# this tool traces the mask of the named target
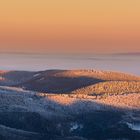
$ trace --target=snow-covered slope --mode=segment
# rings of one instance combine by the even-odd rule
[[[99,83],[99,82],[110,81],[140,81],[140,77],[135,76],[127,74],[116,72],[101,71],[91,70],[46,70],[48,71],[36,72],[35,74],[31,74],[31,77],[27,77],[30,78],[25,80],[22,82],[18,82],[20,83],[16,86],[23,87],[26,89],[38,91],[43,92],[58,93],[62,93],[74,91],[74,90],[88,86]]]
[[[90,70],[49,70],[51,71],[33,72],[0,72],[0,139],[13,140],[17,139],[18,140],[72,140],[105,139],[112,139],[114,135],[116,138],[127,139],[135,136],[136,137],[140,138],[140,133],[129,128],[126,124],[131,124],[136,122],[140,122],[139,118],[140,110],[140,78],[135,76],[121,73]],[[98,96],[93,99],[93,95]],[[106,96],[99,96],[104,95]]]

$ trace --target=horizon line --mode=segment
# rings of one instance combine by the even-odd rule
[[[40,52],[24,52],[20,51],[18,52],[14,51],[16,52],[12,51],[8,52],[10,51],[0,51],[0,54],[18,54],[31,55],[29,54],[34,55],[59,55],[64,54],[62,55],[67,54],[65,55],[70,54],[82,54],[80,55],[84,54],[82,55],[86,54],[90,54],[103,55],[140,55],[140,52],[115,52],[117,53],[113,52],[105,53],[89,52],[90,53],[86,52],[87,53],[79,52],[69,52],[71,53],[65,52],[61,52],[63,53],[57,52],[44,52],[46,53]]]

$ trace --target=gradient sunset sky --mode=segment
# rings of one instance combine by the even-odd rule
[[[104,53],[127,52],[140,52],[140,0],[1,0],[0,3],[0,52],[18,52],[53,53]]]

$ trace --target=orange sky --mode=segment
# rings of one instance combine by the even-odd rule
[[[17,52],[33,52],[46,53],[53,52],[57,53],[70,52],[74,53],[75,52],[79,53],[88,52],[98,53],[119,52],[135,52],[140,51],[140,0],[2,0],[0,3],[0,52]]]

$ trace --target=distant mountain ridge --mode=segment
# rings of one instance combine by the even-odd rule
[[[133,55],[140,56],[140,52],[129,52],[127,53],[114,53],[114,55],[125,55],[123,56],[128,55]]]

